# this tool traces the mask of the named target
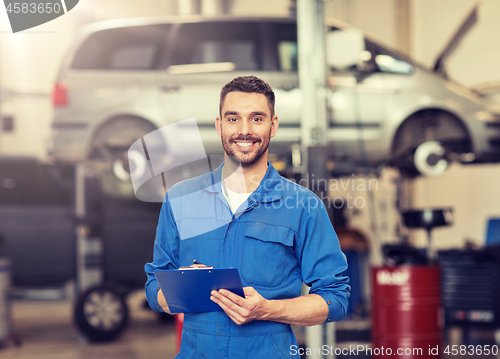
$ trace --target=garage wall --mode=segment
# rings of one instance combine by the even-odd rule
[[[371,38],[381,43],[394,48],[398,47],[397,39],[396,0],[332,0],[325,3],[325,12],[326,16],[336,19],[359,28]]]
[[[168,1],[157,1],[145,0],[141,1],[131,0],[91,0],[91,5],[95,15],[96,21],[129,17],[156,16],[166,16],[175,14],[177,8],[176,6],[177,2],[172,0]]]
[[[427,206],[439,208],[444,207],[453,207],[455,213],[454,226],[437,229],[433,232],[433,237],[436,248],[446,248],[461,247],[468,241],[478,246],[484,245],[487,220],[492,217],[500,217],[500,192],[498,186],[500,175],[500,165],[475,165],[463,166],[458,164],[451,167],[444,176],[432,179],[416,179],[414,183],[414,207],[421,208]],[[414,235],[416,245],[425,246],[425,233],[421,232]]]
[[[448,70],[451,77],[466,85],[473,85],[485,82],[500,81],[500,69],[497,65],[500,54],[500,23],[498,19],[500,15],[500,2],[496,0],[486,0],[479,2],[479,22],[471,30],[450,60]],[[417,60],[428,66],[432,66],[436,58],[477,2],[476,0],[412,0],[412,20],[413,24],[412,39],[413,48],[412,53]]]

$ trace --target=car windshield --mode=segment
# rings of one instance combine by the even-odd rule
[[[181,25],[175,46],[171,53],[168,71],[172,73],[210,71],[256,70],[260,67],[258,51],[259,29],[257,23],[229,23],[191,23]],[[205,64],[204,66],[184,66],[187,65],[200,65]]]
[[[272,23],[252,21],[240,21],[238,22],[215,22],[182,24],[178,30],[178,36],[174,45],[171,49],[167,72],[175,73],[234,71],[297,71],[297,53],[296,30],[295,24],[285,23]]]

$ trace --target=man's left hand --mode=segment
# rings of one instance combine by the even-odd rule
[[[264,298],[252,287],[245,287],[244,289],[245,299],[225,289],[221,289],[218,291],[212,291],[210,299],[219,305],[224,311],[236,324],[241,325],[256,320],[263,320],[268,316],[267,309],[269,301]]]

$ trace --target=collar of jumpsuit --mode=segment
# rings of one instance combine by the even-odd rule
[[[254,192],[252,192],[248,202],[252,204],[256,202],[268,203],[282,199],[283,193],[283,188],[279,185],[282,178],[273,166],[268,161],[268,167],[266,173],[259,186]],[[212,172],[205,175],[203,181],[205,184],[205,190],[209,192],[224,194],[222,186],[222,170],[224,163]]]

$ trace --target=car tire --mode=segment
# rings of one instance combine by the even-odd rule
[[[117,338],[127,326],[129,317],[128,308],[123,295],[119,290],[109,286],[98,286],[89,289],[80,296],[77,301],[74,310],[74,318],[76,326],[84,336],[93,342],[111,341]]]

